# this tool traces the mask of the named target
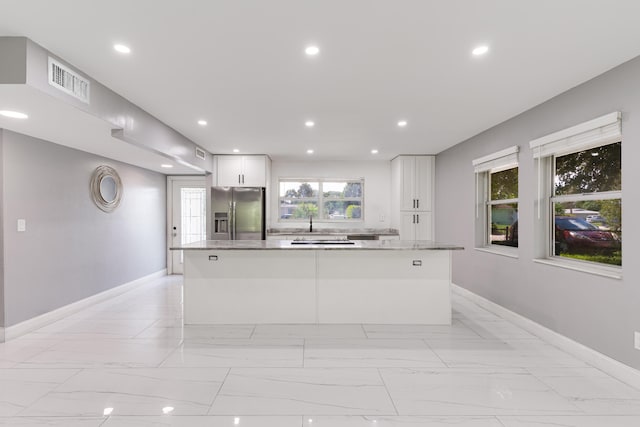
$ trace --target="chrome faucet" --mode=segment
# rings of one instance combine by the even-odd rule
[[[311,216],[310,214],[309,230],[310,233],[311,231],[312,233],[313,229],[312,214]]]

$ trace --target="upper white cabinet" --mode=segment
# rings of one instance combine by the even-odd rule
[[[399,229],[401,240],[432,240],[434,227],[432,214],[433,206],[435,167],[435,156],[415,156],[402,155],[392,159],[392,197],[391,226]]]
[[[216,175],[216,185],[226,187],[266,187],[267,183],[268,157],[263,155],[249,155],[245,156],[237,155],[218,155],[214,157],[214,167]]]
[[[434,165],[434,156],[398,156],[392,162],[392,168],[395,167],[399,169],[400,178],[397,186],[394,186],[394,190],[399,191],[400,197],[400,210],[432,211],[432,196]]]

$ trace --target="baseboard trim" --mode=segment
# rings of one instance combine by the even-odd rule
[[[166,268],[156,272],[99,293],[35,317],[5,328],[0,328],[0,339],[4,335],[2,342],[17,338],[27,333],[40,328],[93,305],[115,297],[129,291],[146,283],[151,280],[165,276],[167,272]]]
[[[640,390],[640,371],[573,340],[523,316],[501,306],[487,299],[457,285],[452,284],[453,292],[472,301],[481,307],[519,326],[549,343],[618,379]]]

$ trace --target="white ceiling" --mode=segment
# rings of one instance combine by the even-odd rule
[[[390,159],[398,154],[437,153],[640,54],[640,0],[627,0],[165,0],[0,0],[0,36],[25,36],[45,47],[213,153],[229,153],[236,147],[243,153],[267,153],[275,159],[309,158],[306,149],[315,149],[314,159],[371,159],[370,149],[380,149],[376,158]],[[112,50],[114,42],[128,44],[133,52],[126,57]],[[475,58],[470,51],[483,42],[491,47],[487,55]],[[316,43],[322,50],[317,57],[306,57],[304,47]],[[395,126],[400,118],[410,122],[405,129]],[[303,125],[307,118],[317,123],[311,130]],[[208,127],[197,126],[197,119],[207,119]]]

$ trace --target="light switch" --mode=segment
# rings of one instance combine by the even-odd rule
[[[25,232],[26,230],[26,220],[24,219],[18,219],[17,222],[17,231],[20,232]]]

